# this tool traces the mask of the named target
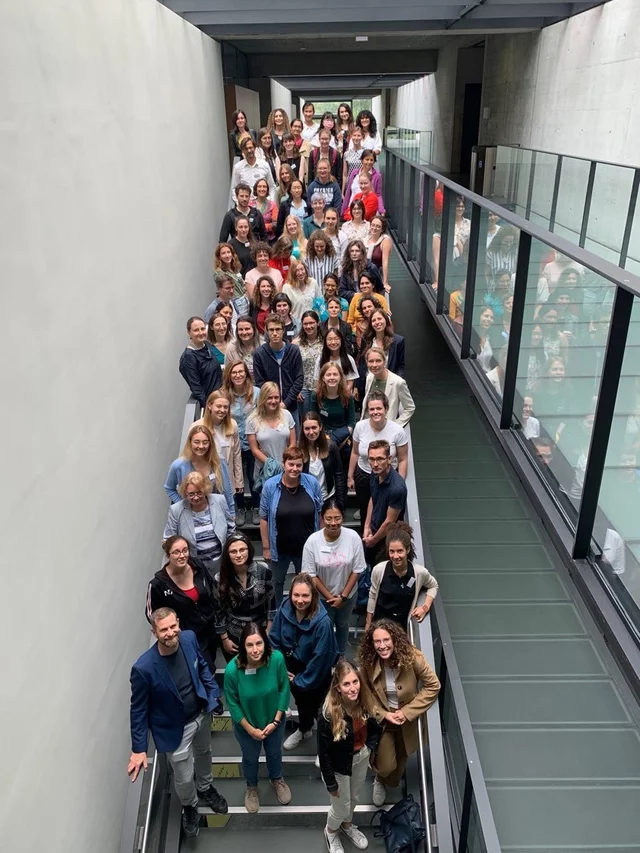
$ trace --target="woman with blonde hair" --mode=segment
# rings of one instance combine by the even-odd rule
[[[259,389],[253,385],[253,379],[246,363],[242,359],[238,359],[227,364],[224,371],[223,380],[223,389],[230,402],[230,413],[237,424],[241,450],[241,457],[243,472],[247,479],[251,496],[250,506],[257,520],[251,522],[258,524],[259,495],[254,486],[254,459],[246,434],[246,420],[255,409],[259,395]],[[236,515],[236,525],[241,528],[246,522],[247,509],[243,487],[242,492],[236,492],[235,498],[237,510]]]
[[[291,214],[285,217],[283,236],[287,236],[292,242],[292,246],[291,257],[296,260],[304,259],[306,254],[307,242],[303,230],[302,221],[294,215]]]
[[[186,475],[178,487],[181,500],[170,507],[163,537],[165,541],[176,535],[180,536],[188,543],[191,556],[197,559],[209,572],[214,573],[218,570],[223,547],[227,539],[235,530],[235,522],[229,511],[224,497],[213,492],[211,482],[206,475],[193,471]]]
[[[296,441],[295,424],[291,413],[280,405],[281,401],[280,391],[276,383],[267,381],[263,384],[260,390],[255,411],[248,418],[246,424],[246,434],[250,448],[255,460],[254,475],[256,481],[261,480],[262,470],[268,459],[274,460],[281,467],[284,452],[287,448],[294,446]]]
[[[277,174],[277,183],[275,195],[275,200],[278,207],[285,201],[290,198],[291,192],[291,185],[296,178],[290,165],[286,163],[282,163]]]
[[[277,239],[273,247],[273,256],[269,262],[269,266],[277,270],[280,274],[283,281],[288,275],[293,249],[293,241],[288,235],[284,234]]]
[[[433,705],[440,689],[440,683],[435,673],[420,651],[412,645],[404,630],[394,620],[382,619],[370,626],[363,637],[358,653],[361,676],[373,698],[374,716],[384,729],[372,767],[377,771],[373,786],[373,803],[380,808],[386,800],[386,788],[399,786],[409,756],[418,750],[418,718]]]
[[[288,296],[292,303],[291,316],[299,323],[304,313],[311,310],[314,300],[321,295],[321,290],[316,280],[310,276],[306,263],[302,260],[292,261],[287,280],[283,287],[282,292]]]
[[[177,488],[188,473],[195,471],[209,478],[214,492],[225,496],[230,514],[235,518],[235,507],[233,497],[233,491],[228,467],[225,461],[220,459],[212,432],[205,424],[193,425],[189,432],[181,456],[171,464],[164,487],[172,503],[176,503],[182,500]]]
[[[324,833],[329,853],[344,853],[339,833],[343,833],[358,850],[367,849],[368,839],[353,823],[353,814],[365,781],[371,757],[376,754],[381,735],[381,729],[374,715],[376,707],[368,689],[357,668],[342,657],[335,666],[329,690],[318,718],[318,756],[323,781],[331,797],[331,801]]]
[[[231,415],[230,408],[230,397],[222,390],[218,390],[209,395],[203,417],[194,423],[206,425],[213,435],[220,458],[225,461],[231,474],[236,494],[244,491],[244,481],[242,469],[241,452],[238,425]]]

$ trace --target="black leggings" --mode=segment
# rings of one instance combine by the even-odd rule
[[[370,498],[370,475],[357,465],[356,465],[354,477],[356,498],[361,515],[360,524],[360,536],[362,536],[364,531],[364,526]]]
[[[291,692],[295,700],[299,716],[299,729],[304,733],[311,730],[316,720],[321,706],[329,689],[331,681],[331,672],[329,672],[324,680],[317,687],[302,689],[296,686],[295,682],[291,682]]]

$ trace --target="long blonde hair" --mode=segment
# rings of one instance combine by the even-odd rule
[[[289,214],[285,219],[284,226],[284,234],[291,239],[290,235],[287,230],[287,224],[289,220],[295,221],[296,227],[296,233],[295,240],[297,241],[299,250],[301,255],[306,254],[307,241],[304,235],[302,224],[300,219],[293,214]]]
[[[203,419],[203,424],[215,435],[215,426],[209,406],[218,399],[225,399],[229,404],[229,408],[225,417],[221,423],[225,437],[230,437],[234,431],[233,421],[230,410],[231,402],[229,395],[225,391],[217,390],[211,393],[207,399]]]
[[[275,127],[274,120],[274,116],[275,112],[281,112],[283,116],[284,122],[284,127],[283,136],[285,132],[290,132],[290,123],[287,111],[281,108],[274,108],[269,114],[266,127],[268,131],[273,131]]]
[[[257,402],[255,411],[250,414],[248,419],[254,424],[258,425],[263,422],[272,417],[267,411],[266,402],[268,397],[276,393],[281,397],[280,389],[276,383],[268,381],[261,386]],[[284,410],[280,407],[278,410],[279,419],[282,424],[284,419],[283,414]]]
[[[345,658],[340,658],[335,666],[329,690],[323,704],[322,712],[325,719],[330,722],[334,741],[345,740],[347,730],[345,716],[346,711],[339,689],[339,685],[346,675],[353,672],[358,676],[360,683],[360,690],[357,702],[350,714],[351,718],[364,721],[373,716],[373,701],[370,693],[358,669]]]
[[[306,278],[303,286],[306,287],[310,280],[309,271],[306,263],[302,260],[298,259],[291,262],[287,279],[287,283],[296,290],[300,290],[301,288],[300,284],[297,279],[296,274],[297,269],[301,264],[305,270]]]
[[[214,490],[219,493],[224,493],[224,485],[222,481],[221,467],[219,455],[216,446],[213,434],[209,427],[204,424],[194,425],[189,432],[181,456],[193,464],[193,456],[191,446],[192,439],[197,433],[202,433],[206,436],[210,443],[209,453],[206,459],[214,476]]]
[[[243,360],[239,359],[231,361],[225,365],[223,376],[223,383],[222,388],[225,393],[233,404],[238,397],[243,397],[246,403],[253,403],[253,382],[247,365]],[[238,394],[236,391],[231,378],[231,373],[235,367],[242,365],[245,370],[245,380],[242,393]]]

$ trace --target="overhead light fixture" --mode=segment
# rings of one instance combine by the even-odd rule
[[[369,37],[367,36],[355,36],[355,41],[358,42],[368,42]]]

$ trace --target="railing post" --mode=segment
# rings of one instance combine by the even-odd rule
[[[563,155],[558,155],[557,162],[551,206],[549,224],[549,230],[553,233],[555,226],[555,222],[556,218],[561,176],[563,160]]]
[[[386,155],[388,159],[387,178],[385,190],[385,194],[387,199],[387,208],[391,226],[395,225],[395,171],[397,159],[394,153],[388,150]]]
[[[466,281],[461,348],[461,358],[465,359],[469,357],[471,335],[472,329],[476,278],[481,219],[481,208],[476,204],[472,204],[471,224],[467,260]]]
[[[625,268],[627,258],[629,245],[634,223],[638,194],[640,186],[640,169],[635,169],[634,174],[627,217],[621,248],[621,252],[619,262],[619,266]]]
[[[433,204],[432,179],[427,175],[421,172],[420,186],[421,184],[421,204],[422,208],[420,253],[419,262],[419,283],[425,283],[427,276],[427,251],[429,224],[432,220]]]
[[[591,161],[589,171],[581,228],[579,239],[579,244],[580,248],[584,248],[586,240],[591,205],[597,164],[597,161]]]
[[[465,779],[462,806],[460,826],[460,832],[458,848],[458,853],[465,853],[467,846],[473,791],[472,783],[469,768],[467,767],[465,775]]]
[[[503,393],[500,420],[500,429],[510,429],[513,411],[519,355],[525,307],[531,249],[531,236],[525,232],[520,232],[514,292],[512,317],[509,332],[507,359],[503,384]]]
[[[408,165],[409,183],[408,225],[407,232],[407,261],[415,260],[415,255],[413,251],[413,245],[415,226],[415,210],[416,184],[415,175],[419,173],[412,166]]]
[[[532,153],[531,164],[527,194],[525,218],[530,219],[531,206],[534,184],[535,178],[536,156],[536,152],[535,149]]]
[[[623,365],[626,344],[634,299],[633,294],[617,286],[609,330],[587,462],[574,541],[573,554],[574,559],[585,559],[589,552],[591,538],[596,515],[618,389]]]
[[[444,187],[443,207],[441,229],[441,237],[438,270],[438,280],[436,306],[436,314],[442,314],[444,308],[445,286],[447,262],[452,253],[452,247],[449,246],[449,242],[451,198],[452,193],[448,187]]]
[[[397,218],[398,228],[398,236],[401,244],[404,242],[406,238],[404,209],[405,211],[404,200],[405,170],[407,165],[404,160],[400,160],[399,167],[398,194],[397,192],[399,213]]]

